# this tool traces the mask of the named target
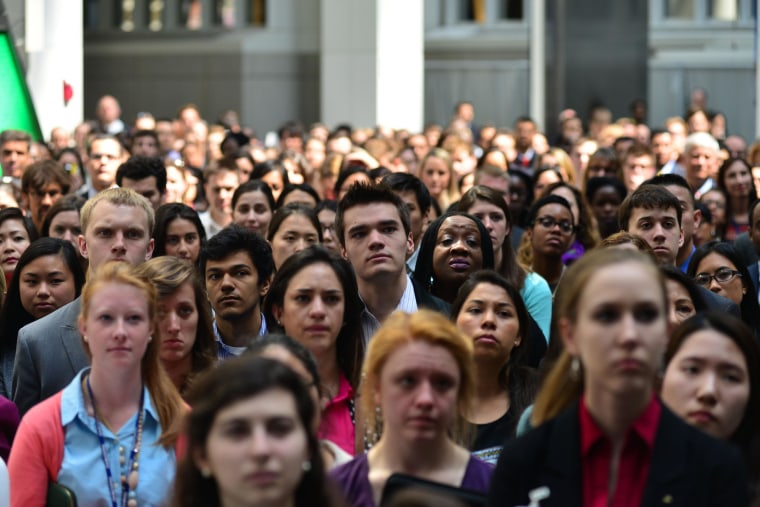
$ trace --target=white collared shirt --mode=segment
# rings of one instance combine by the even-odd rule
[[[406,286],[398,303],[394,311],[400,310],[409,313],[415,313],[418,309],[415,292],[410,276],[406,274]],[[382,323],[369,311],[366,306],[362,311],[361,316],[362,336],[365,346],[368,345],[370,339],[377,331],[380,327]]]

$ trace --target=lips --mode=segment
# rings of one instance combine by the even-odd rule
[[[449,266],[455,271],[465,271],[469,269],[471,265],[467,259],[463,258],[454,258],[449,261]]]
[[[236,296],[226,296],[221,298],[217,301],[221,304],[229,304],[237,302],[240,299]]]
[[[179,349],[183,348],[184,344],[185,343],[181,340],[177,339],[170,339],[163,342],[163,346],[164,348],[175,349]]]
[[[51,303],[45,302],[47,303],[38,303],[34,305],[35,309],[42,311],[51,311],[55,309],[55,306]]]
[[[490,344],[494,344],[494,345],[498,344],[498,341],[493,335],[489,334],[483,334],[485,335],[480,335],[475,337],[474,341],[477,343]]]
[[[5,264],[14,264],[18,263],[18,258],[16,257],[8,257],[4,259],[3,259],[2,263]]]
[[[645,366],[643,362],[637,359],[633,358],[627,358],[619,360],[615,364],[615,368],[620,371],[633,373],[636,372],[640,372],[644,370]]]
[[[707,410],[697,410],[699,411],[694,411],[687,414],[687,419],[694,421],[695,424],[700,425],[705,425],[717,422],[717,417],[711,412]]]
[[[310,325],[312,326],[307,326],[305,329],[306,332],[314,334],[319,334],[326,333],[330,331],[329,327],[325,325]]]
[[[266,471],[260,471],[252,473],[247,476],[248,481],[259,486],[263,486],[270,485],[274,483],[278,480],[279,476],[276,472]]]
[[[371,262],[383,261],[391,258],[388,254],[383,253],[381,254],[375,254],[371,256],[367,259]]]

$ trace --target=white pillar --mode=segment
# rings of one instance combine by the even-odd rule
[[[62,126],[72,131],[83,118],[84,91],[83,52],[83,2],[74,2],[55,0],[27,0],[26,23],[28,62],[27,80],[44,139],[48,138],[53,127]],[[64,104],[64,82],[70,86],[73,94],[68,104]]]
[[[424,110],[424,37],[423,0],[321,0],[321,119],[330,126],[349,121],[354,127],[371,127],[381,125],[418,131],[422,129]]]
[[[546,70],[546,61],[545,40],[546,36],[545,21],[545,0],[534,0],[530,5],[529,35],[530,43],[529,55],[530,61],[529,81],[530,99],[529,105],[531,118],[536,122],[540,131],[544,131],[545,116]]]

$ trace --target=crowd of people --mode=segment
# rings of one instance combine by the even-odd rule
[[[650,127],[640,101],[630,117],[616,119],[602,106],[586,117],[565,109],[550,140],[530,117],[519,117],[510,128],[476,124],[472,103],[458,103],[449,125],[427,125],[422,132],[287,122],[265,143],[230,110],[211,123],[190,103],[170,119],[142,113],[126,124],[114,96],[98,101],[96,117],[71,131],[55,128],[47,142],[36,142],[23,130],[0,131],[0,286],[0,501],[18,507],[53,505],[172,506],[517,506],[760,505],[760,145],[727,133],[724,118],[697,100],[684,115]],[[7,474],[11,491],[1,491]]]

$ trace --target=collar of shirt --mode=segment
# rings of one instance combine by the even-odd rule
[[[657,398],[653,396],[646,408],[634,422],[629,429],[626,437],[626,441],[633,433],[647,445],[651,451],[653,448],[661,411],[661,404]],[[593,418],[587,408],[585,396],[581,400],[579,412],[581,435],[581,453],[583,457],[587,456],[594,445],[601,440],[608,440],[606,435]]]
[[[86,368],[80,372],[70,384],[64,388],[61,400],[61,422],[64,427],[78,417],[89,426],[93,419],[87,412],[82,386],[83,376],[89,373],[90,368]],[[146,386],[144,386],[144,407],[147,415],[156,421],[160,421],[158,414],[152,404],[149,392]]]
[[[403,311],[407,313],[412,313],[416,312],[418,308],[413,285],[409,273],[406,276],[406,286],[398,303],[394,311]],[[369,340],[379,328],[382,323],[370,312],[365,303],[361,314],[362,334],[365,345],[369,343]]]
[[[217,343],[217,357],[220,359],[230,358],[231,357],[240,355],[245,348],[246,347],[233,347],[224,343],[217,325],[216,319],[214,319],[212,323],[212,327],[215,339]],[[263,313],[260,312],[261,325],[257,336],[265,336],[268,332],[267,324]]]

